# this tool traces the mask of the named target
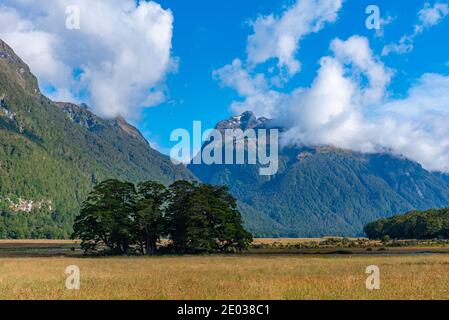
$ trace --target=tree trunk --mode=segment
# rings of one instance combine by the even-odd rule
[[[146,254],[149,255],[155,255],[157,251],[156,241],[152,240],[147,240],[146,243]]]
[[[139,243],[140,251],[141,255],[145,255],[145,251],[144,244],[141,240]]]

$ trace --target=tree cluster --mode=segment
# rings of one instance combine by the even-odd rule
[[[399,215],[388,218],[381,219],[370,223],[365,226],[364,230],[367,236],[371,239],[381,239],[388,236],[388,238],[395,239],[449,239],[449,208],[443,209],[432,209],[425,211],[413,211],[403,215]]]
[[[98,184],[83,203],[79,216],[75,220],[73,238],[81,239],[81,247],[87,253],[106,253],[119,255],[136,253],[152,255],[157,253],[170,252],[179,254],[213,252],[219,253],[240,251],[246,249],[252,240],[251,234],[244,229],[240,212],[237,209],[236,200],[229,193],[227,188],[222,186],[215,186],[185,181],[178,181],[167,187],[156,182],[150,181],[141,183],[136,186],[131,183],[111,179]],[[165,245],[161,245],[161,239],[165,239]]]

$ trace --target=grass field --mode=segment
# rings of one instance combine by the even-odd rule
[[[270,254],[249,254],[229,256],[185,256],[151,257],[87,258],[80,256],[78,250],[72,251],[73,242],[0,242],[0,299],[449,299],[449,255],[443,254],[330,255]],[[365,286],[366,277],[365,270],[368,265],[378,265],[381,273],[381,290],[368,291]],[[65,285],[66,278],[65,269],[69,265],[77,265],[81,272],[81,290],[66,290]]]

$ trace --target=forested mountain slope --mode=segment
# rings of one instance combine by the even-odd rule
[[[387,153],[377,154],[364,154],[328,147],[292,147],[281,149],[279,155],[279,171],[272,177],[260,176],[258,166],[248,165],[189,165],[189,169],[201,180],[208,183],[228,185],[233,194],[238,200],[247,225],[251,231],[260,236],[269,236],[310,237],[332,235],[354,236],[363,234],[363,226],[367,223],[382,217],[386,217],[416,209],[423,209],[443,207],[449,205],[449,187],[447,175],[434,173],[425,170],[417,163]],[[228,128],[239,128],[243,130],[250,128],[269,127],[271,122],[266,119],[256,119],[252,113],[247,112],[241,115],[219,123],[216,127],[221,130]]]
[[[169,158],[152,149],[137,129],[130,125],[122,118],[107,120],[95,116],[85,105],[79,106],[67,103],[55,103],[40,93],[37,81],[26,64],[19,58],[7,44],[0,40],[0,233],[0,237],[59,237],[68,236],[71,231],[73,218],[78,213],[79,205],[96,182],[109,178],[120,178],[135,182],[150,179],[168,183],[176,179],[193,179],[192,174],[183,166],[174,166]]]

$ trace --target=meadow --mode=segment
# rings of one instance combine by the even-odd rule
[[[315,253],[305,254],[284,252],[280,254],[259,252],[253,250],[246,254],[230,255],[137,257],[115,257],[87,258],[82,256],[75,242],[68,241],[0,241],[0,299],[449,299],[449,254],[431,253],[430,248],[421,247],[417,250],[404,252],[388,251],[381,253],[375,250],[367,253],[349,254]],[[365,286],[367,275],[365,271],[368,265],[377,265],[380,269],[381,289],[368,291]],[[66,277],[65,270],[70,264],[80,267],[80,290],[66,290],[65,285]],[[260,243],[271,244],[270,240],[255,240]],[[284,244],[295,242],[284,240]],[[440,250],[447,248],[433,248]]]

